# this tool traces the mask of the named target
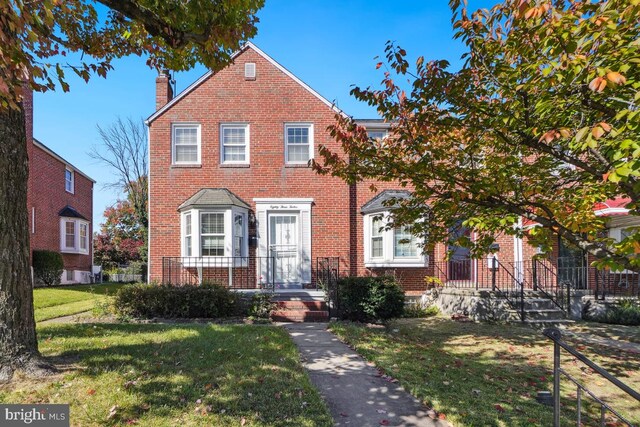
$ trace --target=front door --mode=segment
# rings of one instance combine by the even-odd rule
[[[299,248],[299,221],[298,214],[270,214],[268,222],[269,229],[268,233],[269,239],[269,253],[273,260],[273,271],[271,271],[275,285],[281,288],[291,287],[300,283]]]
[[[472,278],[472,261],[470,255],[470,249],[462,246],[458,246],[454,244],[450,244],[448,250],[450,254],[450,258],[448,264],[448,279],[454,281],[470,281]],[[470,238],[470,229],[461,226],[451,230],[453,241],[461,237],[465,236]]]

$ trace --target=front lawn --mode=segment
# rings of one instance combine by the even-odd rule
[[[34,289],[34,305],[36,322],[64,316],[76,314],[90,310],[95,307],[96,302],[106,301],[107,295],[113,295],[118,289],[125,285],[120,283],[110,283],[106,284],[64,286],[41,288]]]
[[[41,352],[58,363],[69,365],[66,372],[50,380],[38,381],[20,380],[10,385],[0,387],[0,403],[69,403],[71,407],[71,424],[87,426],[133,424],[151,426],[194,426],[198,425],[233,426],[332,426],[332,420],[320,396],[312,386],[300,363],[297,350],[285,331],[278,327],[241,325],[181,325],[57,324],[38,327]]]
[[[553,345],[551,341],[542,335],[540,331],[517,325],[461,323],[441,317],[426,319],[402,319],[390,323],[387,329],[343,322],[332,324],[331,328],[338,336],[379,367],[383,373],[395,378],[411,393],[441,413],[456,426],[529,426],[552,425],[552,408],[540,405],[535,399],[538,390],[552,390]],[[563,356],[562,365],[565,369],[633,422],[640,422],[640,403],[629,397],[571,357]],[[634,389],[640,389],[640,357],[634,353],[627,353],[603,347],[574,343],[580,351]],[[576,389],[567,381],[563,381],[563,425],[575,425],[575,405]],[[599,407],[583,402],[591,417],[583,416],[583,426],[599,425]],[[609,425],[617,425],[609,412]]]

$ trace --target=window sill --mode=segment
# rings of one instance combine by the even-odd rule
[[[89,253],[88,251],[72,249],[61,249],[60,252],[64,254],[69,254],[84,255],[88,255]]]
[[[285,163],[284,167],[287,168],[311,168],[311,166],[307,163],[298,163],[300,164],[294,163]]]
[[[200,164],[173,164],[169,167],[173,169],[176,168],[176,169],[183,168],[200,168],[203,166]]]
[[[222,168],[250,168],[250,164],[243,164],[237,163],[239,164],[229,163],[224,163],[220,164],[221,169]]]
[[[426,260],[397,261],[381,261],[375,262],[369,261],[364,263],[366,268],[386,268],[390,267],[399,268],[427,268]]]
[[[70,191],[65,189],[65,193],[66,192],[73,195],[74,193],[74,191]]]

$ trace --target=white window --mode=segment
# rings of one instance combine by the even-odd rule
[[[89,222],[76,218],[61,218],[61,233],[60,244],[61,252],[66,253],[85,254],[89,254],[89,247],[90,243],[89,238]]]
[[[249,164],[249,125],[245,124],[222,124],[220,128],[221,146],[221,163],[228,164]]]
[[[187,165],[194,164],[196,165],[201,163],[201,132],[200,125],[196,124],[174,124],[172,127],[172,163],[178,165],[182,164]]]
[[[65,190],[70,193],[74,193],[74,171],[66,167],[65,172]]]
[[[383,129],[371,129],[366,131],[370,139],[377,140],[381,140],[385,139],[388,135],[388,131]]]
[[[285,124],[285,159],[287,164],[307,164],[310,159],[313,158],[313,125],[309,124]]]
[[[247,219],[248,213],[245,209],[234,207],[213,210],[209,208],[193,209],[183,212],[181,217],[182,225],[182,257],[246,257],[248,253],[248,228]]]
[[[184,247],[185,249],[184,254],[189,257],[192,256],[192,218],[191,213],[187,213],[184,217],[184,222],[185,226],[184,233],[185,238],[184,239]]]
[[[378,216],[379,217],[371,217],[371,258],[383,258],[383,234],[384,230],[381,228],[383,227],[382,218]]]
[[[201,256],[225,256],[225,246],[224,213],[201,213]]]
[[[69,282],[73,281],[74,279],[74,271],[72,270],[66,270],[66,281]]]
[[[364,247],[366,267],[424,267],[426,259],[421,250],[419,238],[413,234],[411,226],[405,225],[392,228],[387,227],[391,219],[389,212],[381,212],[364,216],[364,231],[365,243]]]

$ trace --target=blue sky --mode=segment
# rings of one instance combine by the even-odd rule
[[[386,40],[393,40],[407,51],[409,58],[447,59],[456,67],[463,50],[462,44],[452,38],[451,15],[447,0],[385,0],[267,0],[265,6],[259,13],[258,34],[252,41],[265,52],[347,113],[360,118],[373,118],[377,115],[371,108],[354,100],[349,94],[352,85],[364,86],[377,85],[382,77],[381,70],[375,70],[376,56],[383,56]],[[146,118],[154,112],[155,70],[148,69],[143,58],[129,57],[114,62],[115,69],[105,78],[94,77],[87,83],[78,79],[70,79],[71,91],[67,93],[60,92],[36,93],[34,97],[34,136],[97,181],[94,190],[94,223],[97,231],[105,207],[113,204],[120,195],[102,186],[113,180],[112,171],[91,159],[87,154],[91,147],[100,143],[95,125],[108,126],[118,117]],[[182,90],[206,71],[202,66],[176,75],[178,92]],[[471,1],[473,7],[486,7],[494,2],[487,0]]]

